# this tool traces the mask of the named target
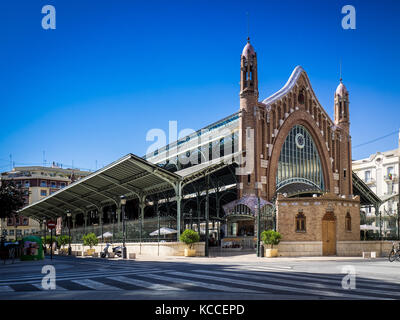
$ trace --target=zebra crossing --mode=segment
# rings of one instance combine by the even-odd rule
[[[194,291],[215,292],[258,295],[259,299],[263,299],[263,294],[290,295],[339,299],[400,299],[400,283],[393,282],[389,283],[360,277],[356,277],[356,288],[352,290],[342,289],[342,280],[344,275],[301,272],[295,270],[291,267],[283,266],[266,266],[226,265],[207,267],[199,265],[193,268],[175,268],[171,265],[167,265],[165,269],[151,264],[134,266],[126,264],[126,268],[105,270],[101,269],[89,272],[70,271],[61,273],[56,276],[56,292],[69,292],[77,290],[113,291],[118,292],[146,290],[164,292],[183,292]],[[44,291],[41,283],[43,275],[27,276],[11,279],[0,279],[0,296],[12,292]]]

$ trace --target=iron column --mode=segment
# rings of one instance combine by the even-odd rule
[[[121,203],[123,228],[123,249],[122,256],[123,254],[123,259],[126,259],[127,257],[127,253],[125,244],[126,238],[125,221],[126,220],[125,213],[126,198],[125,196],[121,196]]]
[[[208,239],[209,235],[209,189],[209,174],[208,174],[206,179],[207,183],[206,190],[206,205],[205,212],[206,216],[205,237],[205,256],[208,257],[209,255]]]
[[[69,240],[68,255],[71,255],[72,254],[71,241],[71,235],[70,231],[71,227],[71,223],[70,218],[71,220],[71,214],[69,210],[67,212],[68,227],[69,235]]]

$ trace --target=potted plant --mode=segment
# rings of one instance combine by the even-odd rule
[[[196,255],[196,251],[193,247],[193,243],[199,242],[200,238],[199,234],[195,231],[190,229],[186,229],[180,236],[180,241],[184,242],[188,247],[189,248],[185,248],[184,255],[186,257],[191,257]]]
[[[92,249],[92,247],[98,244],[98,240],[95,234],[93,233],[88,233],[82,237],[84,246],[88,246],[91,248],[86,251],[87,256],[88,255],[91,256],[95,253],[95,249]]]
[[[58,245],[61,249],[59,251],[60,254],[63,255],[67,255],[68,253],[68,249],[64,248],[65,246],[65,245],[69,244],[70,238],[70,237],[66,235],[62,235],[57,238]]]
[[[280,233],[273,230],[266,230],[268,231],[263,231],[261,234],[261,238],[265,245],[266,245],[270,248],[265,248],[265,257],[277,257],[278,255],[278,249],[274,249],[273,247],[274,245],[278,245],[281,239],[281,235]]]

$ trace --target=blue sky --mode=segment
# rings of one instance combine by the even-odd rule
[[[260,100],[266,98],[284,85],[296,65],[302,65],[309,77],[318,98],[329,114],[333,117],[333,94],[339,82],[339,61],[343,66],[343,81],[350,93],[351,130],[353,147],[397,130],[400,126],[400,83],[398,79],[400,50],[400,1],[257,1],[199,0],[165,1],[13,0],[3,0],[0,4],[0,104],[1,110],[0,143],[0,171],[9,170],[10,153],[16,165],[43,163],[43,150],[46,160],[93,170],[107,164],[130,152],[143,155],[152,143],[145,140],[147,132],[154,128],[168,129],[168,120],[178,120],[178,130],[189,128],[196,130],[239,110],[239,83],[240,54],[246,42],[247,32],[246,12],[249,13],[251,41],[258,54]],[[353,160],[365,157],[372,153],[397,148],[397,134],[353,150]],[[51,3],[56,9],[56,30],[43,30],[41,7]],[[356,8],[356,30],[343,30],[341,8],[348,3]]]

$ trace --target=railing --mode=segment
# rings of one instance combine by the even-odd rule
[[[140,220],[129,220],[125,222],[126,238],[126,242],[158,242],[158,236],[149,236],[150,233],[159,229],[159,228],[166,227],[176,230],[176,220],[168,216],[166,217],[160,217],[159,227],[157,218],[147,218],[143,220],[142,225]],[[61,235],[71,235],[71,243],[81,243],[83,235],[90,233],[94,233],[99,240],[99,244],[103,240],[104,243],[109,242],[122,242],[124,237],[123,232],[123,224],[121,220],[120,224],[116,223],[106,224],[102,226],[98,225],[91,225],[86,227],[71,228],[70,232],[66,227],[62,228]],[[161,233],[160,237],[160,241],[177,241],[176,234],[162,235]],[[38,236],[43,236],[43,230],[32,233]],[[111,237],[100,237],[107,232],[111,234]],[[57,237],[54,234],[53,232],[53,237]],[[49,233],[45,234],[49,236]]]
[[[365,179],[362,180],[368,185],[373,184],[375,183],[375,179],[373,178],[367,178]]]
[[[385,175],[384,178],[385,181],[388,182],[392,181],[393,182],[398,180],[398,175],[396,174],[388,174],[390,175]]]

